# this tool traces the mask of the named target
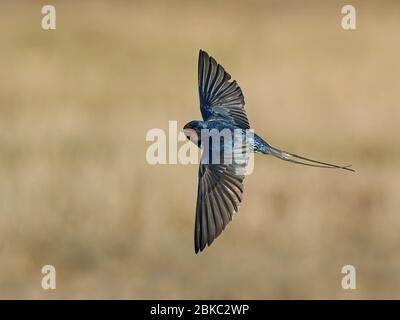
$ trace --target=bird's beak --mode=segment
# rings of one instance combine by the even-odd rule
[[[197,134],[195,130],[188,128],[184,128],[183,131],[186,137],[190,140],[194,142],[197,142],[199,139]]]

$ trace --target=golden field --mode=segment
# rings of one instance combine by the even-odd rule
[[[400,4],[394,1],[352,1],[357,10],[357,30],[347,32],[340,27],[342,2],[234,1],[168,2],[91,1],[79,2],[53,0],[57,13],[57,30],[41,30],[41,1],[0,2],[0,298],[69,299],[73,298],[194,299],[307,299],[400,298],[400,62]],[[245,179],[244,200],[238,215],[211,247],[196,256],[193,249],[193,232],[198,170],[196,165],[149,165],[146,161],[146,132],[153,128],[168,129],[168,120],[177,120],[180,128],[189,120],[200,119],[197,85],[197,55],[200,47],[216,58],[240,85],[245,96],[247,113],[252,127],[272,145],[322,161],[353,165],[357,173],[296,166],[265,156],[256,156],[255,171]],[[57,269],[57,290],[41,289],[41,267],[48,263]],[[354,265],[357,271],[357,290],[343,290],[341,268],[347,264]]]

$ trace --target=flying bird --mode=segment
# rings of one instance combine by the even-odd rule
[[[223,130],[245,132],[251,128],[244,108],[245,104],[243,93],[236,81],[231,81],[231,77],[216,60],[200,49],[198,60],[198,84],[200,103],[200,109],[203,121],[197,120],[191,121],[184,126],[183,131],[188,139],[197,144],[202,150],[204,155],[205,148],[218,152],[226,148],[233,152],[233,148],[227,148],[225,144],[218,146],[221,150],[215,151],[215,147],[210,144],[206,147],[202,137],[203,130],[215,130],[219,132]],[[224,162],[214,163],[210,161],[204,161],[204,156],[199,166],[197,200],[195,217],[194,244],[195,253],[203,251],[206,245],[210,246],[214,240],[218,237],[232,219],[234,213],[238,212],[244,190],[243,185],[245,174],[242,169],[247,164],[243,162]],[[275,148],[269,144],[255,133],[245,145],[249,152],[271,155],[285,161],[314,167],[342,169],[352,171],[350,165],[342,166],[314,160]]]

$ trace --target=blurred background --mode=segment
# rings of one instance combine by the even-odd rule
[[[57,30],[44,31],[41,27],[43,1],[1,1],[0,18],[0,298],[51,298],[216,299],[400,298],[400,170],[400,107],[400,45],[399,41],[400,5],[395,1],[351,1],[357,11],[357,31],[344,31],[341,26],[343,1],[308,1],[304,2],[274,1],[161,1],[157,2],[105,1],[52,1],[56,8]],[[357,173],[296,166],[265,156],[256,156],[254,173],[245,179],[244,202],[234,220],[212,246],[200,254],[194,255],[193,237],[198,165],[149,165],[146,161],[146,132],[153,128],[168,129],[168,120],[177,120],[179,129],[189,120],[200,119],[197,85],[197,57],[200,47],[216,58],[242,87],[251,127],[273,145],[295,153],[328,162],[353,165]],[[55,265],[57,273],[57,290],[41,289],[41,267],[47,264]],[[357,290],[343,290],[341,268],[349,263],[357,269]]]

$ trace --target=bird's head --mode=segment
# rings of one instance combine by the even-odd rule
[[[206,128],[204,122],[202,121],[193,120],[188,123],[183,127],[183,131],[188,140],[190,140],[195,143],[199,145],[201,138],[201,130]]]

